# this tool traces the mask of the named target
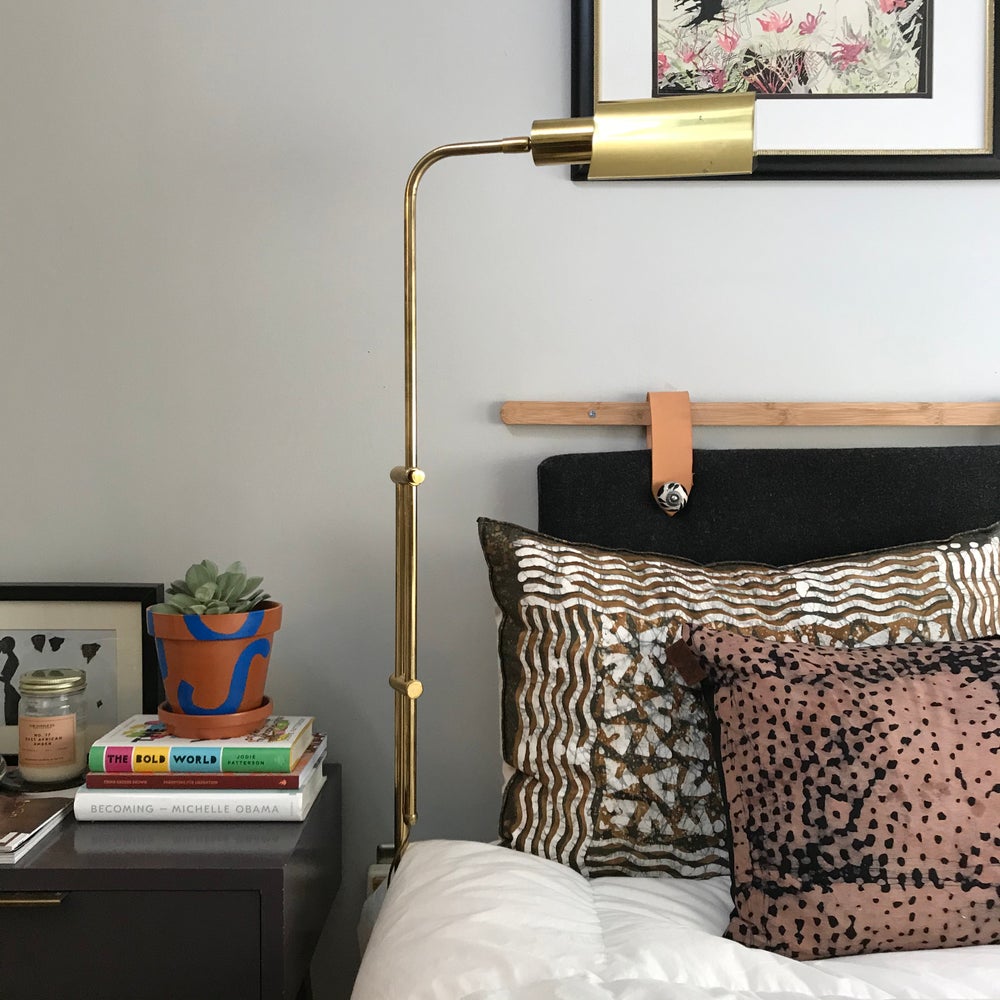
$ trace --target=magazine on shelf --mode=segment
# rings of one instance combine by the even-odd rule
[[[20,794],[0,795],[0,865],[13,864],[46,839],[46,835],[57,826],[73,807],[73,800],[70,794],[50,797],[34,797]]]

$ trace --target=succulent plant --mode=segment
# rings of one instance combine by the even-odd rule
[[[191,566],[187,571],[183,580],[176,580],[165,589],[168,596],[166,603],[153,605],[151,610],[156,613],[188,615],[209,615],[248,612],[270,597],[259,589],[263,577],[248,577],[245,567],[238,560],[221,572],[216,564],[207,559]]]

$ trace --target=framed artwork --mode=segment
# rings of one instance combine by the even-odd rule
[[[1000,160],[994,143],[998,126],[996,23],[994,0],[573,0],[573,116],[591,116],[596,103],[690,93],[755,91],[755,178],[951,178],[1000,177]],[[586,167],[574,168],[574,179],[586,178]]]
[[[154,641],[145,631],[145,609],[163,600],[163,584],[0,584],[0,754],[15,755],[18,749],[17,720],[19,675],[37,669],[74,668],[86,671],[86,729],[89,743],[129,716],[138,712],[153,713],[163,697]]]

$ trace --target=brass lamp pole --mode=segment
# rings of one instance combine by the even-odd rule
[[[429,167],[447,157],[502,153],[531,153],[535,164],[589,164],[590,179],[626,179],[711,176],[748,173],[752,170],[754,94],[696,95],[599,104],[593,118],[534,121],[530,136],[441,146],[425,154],[412,169],[405,188],[404,217],[404,276],[405,280],[404,379],[405,409],[404,464],[390,470],[396,493],[395,537],[396,591],[395,672],[390,678],[395,704],[395,782],[394,863],[401,857],[417,819],[415,722],[416,702],[424,689],[417,677],[416,637],[417,599],[417,526],[416,489],[426,478],[417,463],[416,325],[416,199],[419,182]]]

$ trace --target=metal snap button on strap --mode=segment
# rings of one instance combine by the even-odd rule
[[[673,514],[679,511],[688,503],[688,493],[684,486],[676,482],[664,483],[656,492],[656,501],[663,510]]]

